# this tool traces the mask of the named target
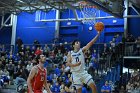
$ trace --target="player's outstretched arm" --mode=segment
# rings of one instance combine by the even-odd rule
[[[31,81],[34,77],[36,73],[36,70],[34,66],[31,70],[27,80],[28,90],[29,88],[29,93],[33,93],[33,90],[31,85]]]
[[[98,33],[87,45],[82,48],[82,50],[83,52],[89,49],[97,40],[101,32],[99,30]]]
[[[82,63],[80,62],[75,63],[77,64],[72,64],[71,61],[71,55],[69,51],[67,58],[67,62],[66,65],[70,67],[75,67],[80,65]]]

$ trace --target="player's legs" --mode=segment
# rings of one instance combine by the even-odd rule
[[[91,75],[86,72],[85,71],[82,77],[83,80],[85,84],[86,84],[92,89],[92,93],[97,93],[96,85],[95,84],[93,80]]]
[[[97,93],[96,84],[95,86],[94,82],[91,82],[88,86],[92,89],[92,93]],[[93,81],[93,80],[92,79],[92,81]]]
[[[81,76],[80,78],[79,74],[72,74],[72,81],[74,82],[72,82],[76,89],[77,93],[82,93],[82,88],[83,84],[81,80],[80,81]]]
[[[83,85],[81,81],[79,79],[77,82],[73,82],[74,87],[75,86],[77,93],[82,93],[82,87]]]

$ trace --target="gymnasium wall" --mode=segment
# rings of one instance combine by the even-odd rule
[[[3,27],[0,31],[0,44],[11,44],[11,41],[12,29],[11,27]]]
[[[136,39],[139,35],[140,37],[140,17],[136,18],[129,18],[128,21],[128,32],[134,36]],[[132,15],[137,15],[135,11],[131,8],[129,8],[129,14]],[[139,11],[140,13],[140,9],[136,9]]]
[[[31,14],[23,12],[18,15],[17,27],[16,38],[19,37],[23,40],[24,44],[32,44],[35,39],[42,43],[42,44],[47,43],[52,43],[55,36],[55,22],[35,22],[36,13],[33,13]],[[70,42],[74,40],[75,39],[79,39],[82,43],[84,45],[92,39],[97,33],[92,25],[86,25],[81,22],[70,21],[72,22],[70,23],[72,24],[68,25],[68,21],[64,21],[60,22],[60,42],[66,42],[64,41]],[[117,33],[121,35],[122,35],[123,31],[124,31],[123,27],[124,19],[110,18],[108,19],[101,19],[96,21],[102,21],[105,25],[105,28],[100,37],[98,40],[98,42],[108,42],[112,40],[113,36]],[[70,10],[65,10],[65,11],[60,13],[60,18],[62,19],[71,18],[75,18],[72,11]],[[48,12],[46,16],[46,19],[55,19],[56,15],[56,13],[53,9],[53,11]],[[11,35],[11,32],[9,33],[9,32],[5,31],[6,32],[0,32],[0,36],[1,35],[3,36],[3,40],[4,38],[7,39],[12,37],[6,35]],[[104,16],[112,16],[102,11],[99,12],[101,13],[96,15],[103,17]],[[79,17],[81,17],[81,14],[78,10],[77,12]],[[92,26],[93,28],[93,29],[89,31],[89,27]],[[5,41],[10,43],[11,40],[4,40]],[[3,33],[8,33],[10,34],[8,34],[2,35],[3,34]],[[1,36],[0,38],[2,38]]]
[[[48,43],[52,43],[53,38],[54,40],[55,27],[55,23],[53,22],[47,22],[49,23],[43,22],[35,22],[35,13],[30,14],[28,13],[24,13],[26,12],[19,14],[18,16],[17,27],[17,31],[16,38],[19,37],[22,39],[24,44],[33,44],[34,40],[38,40],[41,44]],[[50,11],[49,13],[48,11],[47,18],[47,19],[51,18],[51,19],[53,18],[54,20],[55,16],[55,11]]]
[[[12,31],[12,27],[2,27],[2,29],[0,29],[0,44],[9,44],[7,45],[11,44],[11,39]],[[7,14],[4,16],[4,20],[6,20],[9,16],[9,14]],[[1,26],[2,16],[0,16],[0,28]],[[10,23],[10,19],[9,21],[5,24],[9,24]]]

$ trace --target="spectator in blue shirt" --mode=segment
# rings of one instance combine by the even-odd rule
[[[52,86],[51,91],[55,93],[60,93],[60,84],[59,86],[58,82],[57,82]]]
[[[108,83],[108,80],[107,82],[106,80],[105,85],[103,85],[101,89],[101,93],[111,93],[111,87]]]
[[[98,69],[98,66],[97,59],[93,59],[92,64],[92,65],[94,69]]]
[[[82,91],[82,93],[88,93],[87,85],[83,84]]]
[[[54,71],[57,76],[60,76],[61,72],[61,71],[56,65],[55,70],[56,71]]]
[[[92,58],[94,59],[99,57],[98,56],[96,50],[93,50]]]
[[[48,64],[48,63],[47,59],[45,63],[44,62],[44,67],[47,68]]]

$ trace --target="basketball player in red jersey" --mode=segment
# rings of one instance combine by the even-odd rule
[[[40,55],[38,60],[39,62],[39,64],[33,67],[31,71],[27,80],[28,89],[28,93],[43,93],[43,88],[44,86],[47,91],[47,93],[52,93],[50,90],[50,89],[47,84],[46,76],[47,74],[46,70],[43,65],[44,65],[45,60],[46,62],[46,57],[44,55]]]

